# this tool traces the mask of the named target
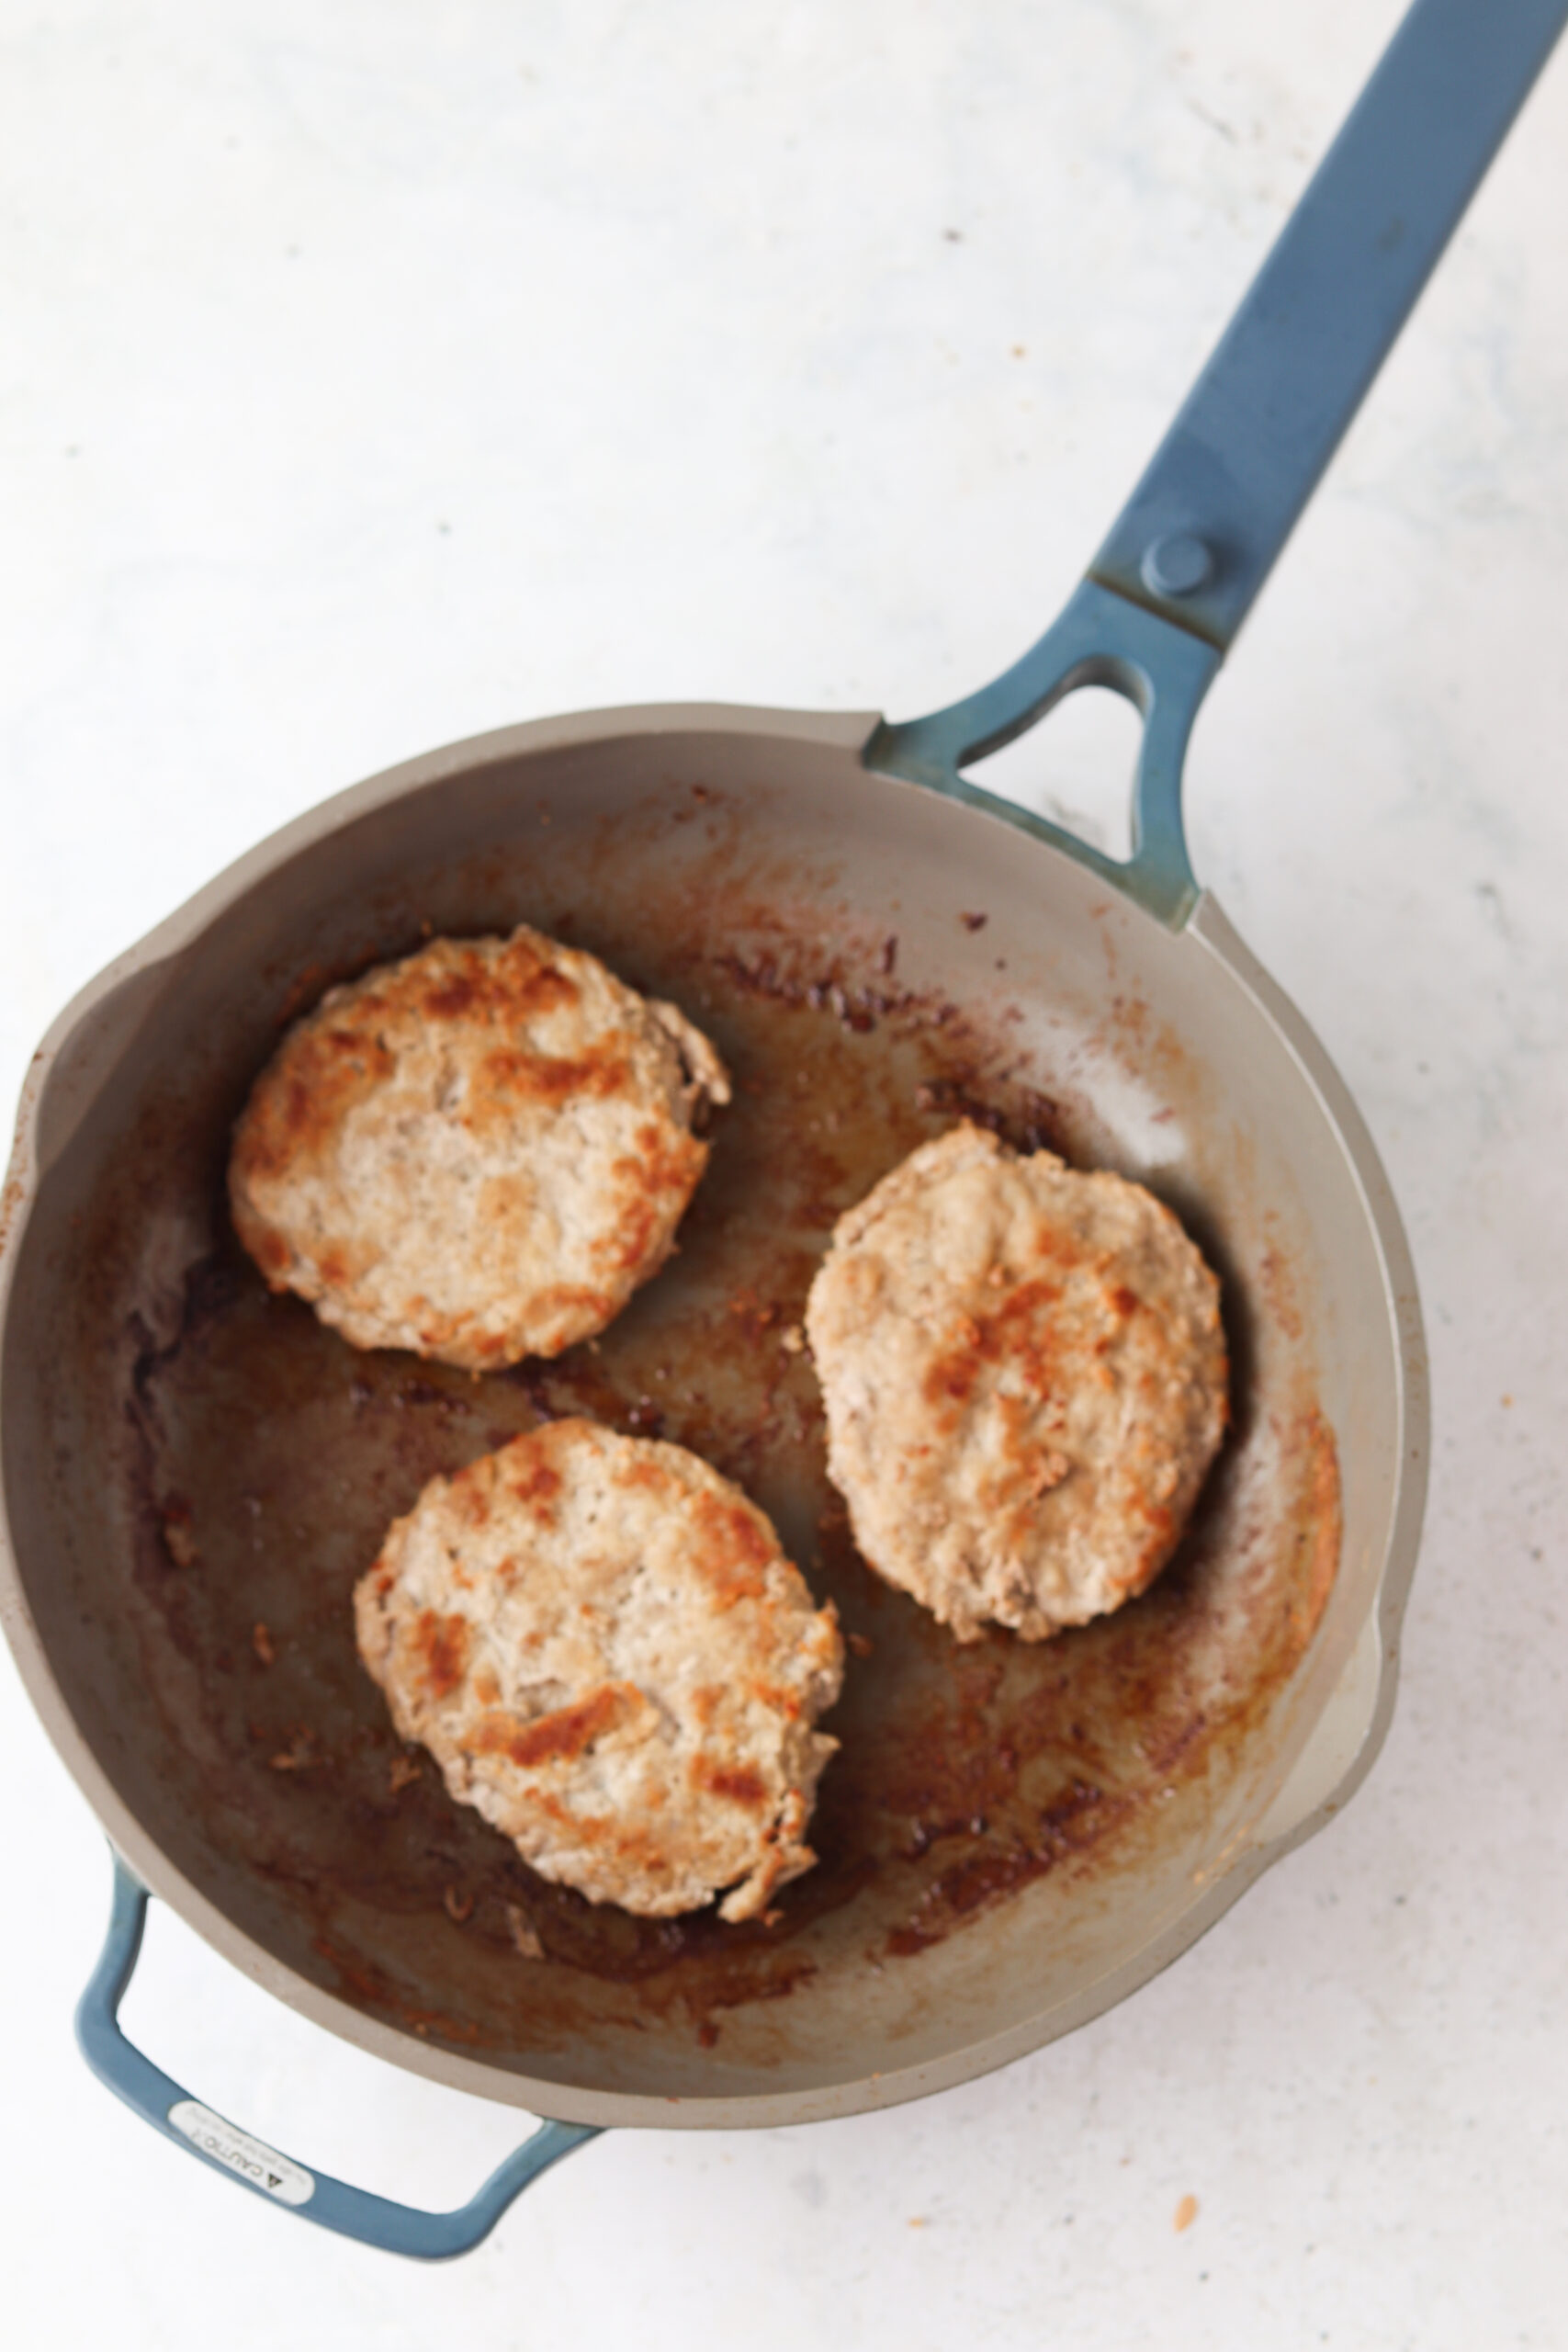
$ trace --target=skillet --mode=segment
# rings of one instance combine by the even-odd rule
[[[49,1033],[28,1081],[6,1201],[0,1372],[5,1624],[43,1720],[108,1831],[118,1859],[110,1938],[78,2019],[88,2062],[157,2128],[310,2220],[417,2256],[465,2251],[541,2168],[604,2124],[765,2125],[855,2112],[965,2080],[1094,2017],[1160,1968],[1354,1790],[1385,1731],[1426,1476],[1424,1355],[1409,1255],[1373,1148],[1324,1053],[1190,875],[1180,829],[1180,765],[1193,717],[1253,597],[1568,14],[1564,0],[1521,0],[1485,17],[1466,0],[1419,0],[1062,619],[1010,673],[969,701],[919,721],[671,706],[538,722],[437,752],[338,797],[244,857],[91,985]],[[635,1921],[546,1886],[402,1757],[353,1654],[348,1588],[426,1476],[570,1410],[692,1444],[755,1495],[819,1594],[833,1594],[855,1651],[813,1835],[823,1859],[770,1927]],[[964,1652],[857,1560],[826,1479],[810,1369],[786,1343],[834,1217],[910,1147],[964,1114],[1145,1182],[1176,1207],[1224,1277],[1236,1427],[1179,1557],[1145,1598],[1100,1625],[1032,1647],[998,1634]],[[228,1233],[221,1183],[231,1121],[283,1024],[331,983],[438,933],[493,932],[523,919],[601,954],[637,986],[674,997],[712,1033],[740,1082],[674,1263],[594,1346],[482,1383],[398,1355],[355,1355],[295,1302],[267,1298]],[[151,1890],[293,2007],[394,2062],[550,2118],[457,2214],[423,2215],[316,2174],[209,2111],[130,2047],[115,2022]],[[1083,684],[1111,685],[1144,714],[1131,859],[1122,865],[978,789],[964,772]]]

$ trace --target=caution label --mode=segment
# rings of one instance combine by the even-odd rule
[[[315,2194],[315,2177],[303,2166],[231,2124],[197,2101],[187,2099],[176,2103],[168,2112],[168,2121],[205,2154],[289,2207],[301,2207]]]

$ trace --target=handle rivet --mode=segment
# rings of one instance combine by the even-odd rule
[[[1207,583],[1213,572],[1213,559],[1205,542],[1191,535],[1179,533],[1168,535],[1152,542],[1144,553],[1139,572],[1145,587],[1155,594],[1169,597],[1188,596]]]

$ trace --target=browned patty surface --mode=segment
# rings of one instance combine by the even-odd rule
[[[426,1487],[355,1590],[360,1657],[385,1693],[398,1733],[428,1747],[456,1800],[476,1807],[541,1875],[645,1916],[685,1913],[727,1889],[720,1916],[734,1922],[763,1912],[773,1890],[815,1861],[804,1838],[818,1779],[838,1743],[814,1727],[840,1690],[843,1651],[832,1607],[818,1611],[768,1521],[735,1486],[685,1449],[569,1419],[547,1425]]]
[[[1217,1281],[1172,1213],[1143,1188],[1110,1172],[1076,1172],[1048,1151],[1021,1158],[989,1133],[966,1124],[916,1150],[840,1219],[810,1295],[806,1325],[826,1403],[830,1475],[847,1499],[858,1547],[884,1577],[911,1593],[965,1641],[991,1620],[1034,1640],[1105,1612],[1145,1589],[1170,1555],[1225,1430],[1227,1370]]]
[[[471,1369],[503,1366],[527,1354],[549,1356],[604,1328],[671,1253],[678,1223],[707,1161],[707,1147],[692,1130],[709,1104],[729,1100],[728,1078],[710,1043],[672,1007],[643,999],[590,956],[522,926],[505,939],[444,940],[334,989],[290,1030],[257,1081],[235,1130],[229,1176],[231,1209],[240,1238],[275,1290],[294,1290],[357,1347],[399,1347]]]

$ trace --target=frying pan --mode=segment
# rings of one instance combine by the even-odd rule
[[[1083,583],[1042,641],[994,686],[922,721],[671,706],[544,720],[438,751],[339,796],[243,857],[90,986],[49,1033],[28,1076],[1,1223],[0,1419],[6,1626],[31,1695],[116,1849],[112,1928],[77,2021],[88,2063],[156,2128],[306,2219],[429,2258],[475,2245],[529,2178],[604,2125],[766,2125],[857,2112],[966,2080],[1093,2018],[1168,1962],[1354,1791],[1385,1732],[1423,1499],[1427,1423],[1419,1310],[1400,1222],[1365,1129],[1319,1046],[1191,876],[1180,825],[1180,767],[1193,716],[1254,596],[1564,21],[1568,0],[1418,0]],[[812,1835],[822,1858],[770,1923],[639,1922],[543,1883],[396,1744],[354,1654],[346,1596],[383,1529],[429,1476],[568,1410],[694,1444],[755,1495],[818,1591],[834,1595],[854,1654]],[[859,1561],[824,1473],[819,1405],[794,1327],[833,1218],[897,1158],[960,1114],[1138,1177],[1175,1205],[1223,1275],[1236,1425],[1178,1556],[1149,1593],[1111,1619],[1036,1646],[998,1634],[964,1651]],[[739,1081],[675,1261],[596,1344],[481,1382],[397,1354],[356,1355],[294,1300],[269,1298],[229,1234],[221,1182],[231,1122],[282,1025],[330,983],[440,933],[494,932],[523,919],[591,949],[708,1027]],[[130,2047],[117,2025],[151,1890],[254,1979],[334,2031],[407,2067],[550,2119],[457,2213],[421,2214],[317,2174],[209,2111]],[[976,787],[964,771],[1087,683],[1121,692],[1144,716],[1131,858],[1121,864]]]

